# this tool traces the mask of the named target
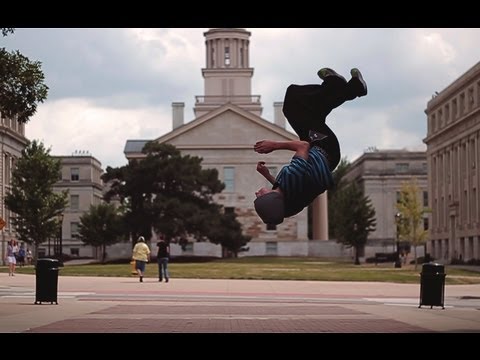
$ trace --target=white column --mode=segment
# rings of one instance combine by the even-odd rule
[[[480,259],[480,236],[475,236],[473,239],[473,251],[472,258],[479,259]]]
[[[238,68],[238,39],[234,38],[233,37],[230,41],[231,46],[230,53],[231,61],[231,65],[230,67],[234,68]]]
[[[206,69],[211,68],[210,59],[210,55],[211,49],[210,51],[211,46],[211,42],[210,41],[206,41]]]
[[[324,192],[315,199],[312,205],[312,209],[313,211],[312,216],[313,236],[313,240],[328,240],[328,211],[327,192]]]

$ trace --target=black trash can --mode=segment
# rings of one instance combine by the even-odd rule
[[[422,269],[421,278],[420,297],[420,301],[419,308],[423,305],[430,305],[432,309],[434,306],[441,306],[444,310],[444,297],[445,277],[446,277],[444,265],[430,262],[423,264]]]
[[[54,303],[58,304],[57,298],[58,282],[59,260],[55,259],[47,258],[41,258],[37,260],[36,267],[36,291],[35,304],[46,302]]]

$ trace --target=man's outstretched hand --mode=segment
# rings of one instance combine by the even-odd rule
[[[256,170],[265,177],[266,177],[270,174],[269,171],[268,167],[265,166],[265,162],[263,161],[259,161],[257,164]]]
[[[263,176],[273,185],[275,182],[275,178],[271,175],[269,170],[268,167],[265,166],[265,162],[263,161],[259,161],[257,164],[256,170]]]
[[[265,140],[260,140],[262,141],[258,141],[254,146],[254,151],[258,153],[264,154],[269,153],[275,150],[276,149],[275,146],[276,142],[275,141]]]

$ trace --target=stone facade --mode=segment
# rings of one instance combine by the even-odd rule
[[[101,180],[102,170],[100,161],[90,155],[78,155],[68,156],[53,156],[53,158],[60,160],[62,165],[61,172],[61,179],[54,185],[54,191],[57,192],[68,190],[68,203],[63,215],[62,228],[62,253],[73,256],[97,257],[96,248],[84,244],[79,239],[75,239],[73,236],[77,231],[81,216],[86,212],[88,212],[91,205],[99,205],[102,201],[103,181]],[[47,242],[39,246],[39,254],[48,255],[49,251]],[[51,248],[49,253],[53,254]]]
[[[20,123],[15,119],[5,118],[0,114],[0,143],[1,155],[0,164],[1,168],[0,175],[1,197],[0,201],[1,205],[1,212],[0,217],[5,220],[6,224],[1,233],[1,256],[2,262],[5,266],[5,258],[6,244],[12,239],[17,239],[15,232],[12,225],[12,219],[14,215],[5,206],[4,201],[6,194],[11,190],[11,182],[12,172],[15,168],[16,162],[21,156],[21,152],[26,146],[28,141],[25,135],[25,125]]]
[[[155,140],[161,143],[169,143],[175,146],[184,154],[202,157],[202,167],[217,169],[220,180],[228,185],[220,194],[215,195],[214,200],[237,214],[238,219],[241,223],[245,234],[253,237],[249,245],[250,249],[245,255],[265,255],[265,242],[289,242],[301,240],[307,240],[307,209],[294,217],[286,219],[283,223],[270,230],[266,226],[257,215],[253,207],[256,192],[260,187],[267,186],[267,181],[256,172],[256,165],[258,161],[265,160],[268,166],[278,172],[284,165],[290,161],[292,154],[287,151],[278,151],[263,157],[253,151],[253,144],[257,141],[263,139],[270,139],[280,141],[287,141],[297,138],[293,134],[249,112],[245,111],[233,104],[227,103],[214,111],[190,122]],[[133,152],[133,146],[127,142],[125,153],[128,159],[139,158],[143,155],[137,151]],[[261,250],[251,244],[260,241]],[[139,150],[143,145],[137,141],[135,144]]]
[[[435,258],[443,261],[480,259],[480,202],[479,198],[480,180],[479,172],[480,162],[480,61],[440,93],[436,93],[427,104],[426,112],[428,124],[428,133],[424,141],[427,145],[428,173],[428,189],[430,196],[430,207],[432,208],[430,237],[428,245],[428,250]]]
[[[273,123],[261,117],[262,109],[259,95],[251,95],[251,81],[254,71],[249,66],[249,41],[250,33],[242,29],[212,29],[204,34],[206,39],[206,68],[202,69],[204,80],[205,95],[197,96],[194,109],[195,119],[187,123],[183,122],[183,103],[177,102],[172,103],[172,132],[153,140],[162,143],[169,143],[177,147],[182,153],[203,158],[202,165],[207,168],[217,168],[220,180],[228,186],[214,200],[223,205],[226,211],[235,211],[245,233],[253,238],[248,246],[249,250],[241,255],[308,255],[308,249],[306,244],[299,247],[295,244],[307,241],[307,208],[295,216],[287,219],[281,224],[270,229],[261,220],[256,213],[253,206],[256,190],[269,184],[256,170],[256,163],[261,160],[265,161],[275,174],[285,165],[289,163],[293,154],[289,151],[276,151],[267,155],[261,155],[253,152],[253,146],[258,140],[267,139],[281,141],[298,140],[297,135],[285,129],[286,122],[281,109],[283,104],[279,101],[273,104],[275,117]],[[142,158],[141,149],[148,140],[128,140],[124,151],[127,159]],[[318,209],[327,208],[324,200]],[[326,210],[322,213],[326,218]]]
[[[371,152],[366,152],[353,162],[349,170],[345,175],[345,179],[349,181],[355,181],[364,189],[364,194],[370,198],[376,213],[376,230],[369,235],[368,244],[383,247],[383,252],[395,252],[396,230],[395,215],[398,211],[396,207],[397,197],[401,190],[402,184],[416,177],[417,185],[422,191],[417,195],[426,208],[428,204],[427,185],[427,163],[426,152],[416,152],[404,150],[376,150]],[[427,220],[424,225],[427,226]]]

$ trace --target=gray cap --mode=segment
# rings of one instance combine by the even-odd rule
[[[273,191],[256,198],[254,202],[255,209],[257,213],[265,224],[271,224],[276,225],[282,223],[284,219],[284,199],[283,195],[275,191]]]

